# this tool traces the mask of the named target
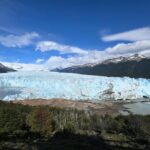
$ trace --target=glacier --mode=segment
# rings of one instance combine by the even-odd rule
[[[137,79],[126,77],[121,78],[119,77],[113,77],[95,76],[85,75],[61,73],[54,72],[38,71],[22,71],[18,72],[15,72],[0,74],[0,94],[4,89],[6,94],[9,89],[13,89],[20,92],[11,92],[0,98],[3,100],[17,100],[32,99],[36,99],[40,98],[45,99],[60,98],[74,100],[87,100],[91,101],[112,100],[120,100],[135,99],[139,99],[145,97],[150,98],[150,80],[141,78]]]

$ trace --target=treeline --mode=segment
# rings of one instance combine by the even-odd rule
[[[102,147],[106,149],[112,149],[111,145],[119,144],[121,141],[120,146],[125,146],[122,148],[131,148],[141,149],[150,148],[150,115],[145,116],[135,115],[121,116],[113,117],[109,115],[102,116],[98,115],[85,111],[81,111],[73,109],[65,109],[57,108],[46,106],[25,106],[20,104],[16,104],[9,102],[0,101],[0,149],[9,149],[9,143],[12,150],[12,143],[15,141],[16,144],[21,143],[26,145],[24,146],[18,145],[19,149],[29,149],[28,146],[30,146],[30,149],[40,149],[39,143],[42,143],[49,146],[43,150],[52,149],[59,149],[63,144],[63,149],[67,149],[69,143],[73,143],[72,148],[70,144],[70,149],[77,149],[74,145],[78,145],[78,149],[93,149],[95,144],[99,147]],[[57,145],[57,141],[61,141],[67,139],[65,144],[63,143]],[[53,141],[56,146],[54,148],[54,144],[50,143]],[[90,144],[91,141],[95,141],[94,142]],[[112,148],[115,149],[115,147]]]

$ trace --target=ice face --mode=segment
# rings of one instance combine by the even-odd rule
[[[0,74],[0,90],[3,89],[9,89],[13,89],[20,92],[10,94],[3,96],[2,100],[14,100],[33,99],[40,98],[47,99],[56,98],[60,98],[76,100],[88,100],[92,101],[107,100],[111,99],[112,100],[116,100],[121,99],[125,100],[128,99],[132,99],[143,98],[143,96],[150,97],[150,80],[142,79],[137,79],[125,77],[122,78],[118,77],[111,77],[93,76],[74,74],[61,73],[49,72],[44,72],[15,72],[3,74]]]

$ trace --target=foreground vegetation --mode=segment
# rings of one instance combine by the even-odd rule
[[[98,149],[114,150],[127,149],[125,150],[133,149],[137,150],[146,149],[150,149],[150,115],[145,116],[133,115],[112,117],[108,115],[102,116],[90,113],[90,112],[71,109],[65,109],[55,108],[47,106],[26,106],[19,104],[14,104],[10,102],[6,102],[0,101],[0,150],[81,150],[100,150]]]

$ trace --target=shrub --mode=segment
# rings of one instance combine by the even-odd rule
[[[45,136],[49,135],[54,131],[55,125],[52,114],[51,114],[47,108],[42,107],[38,107],[34,109],[33,109],[29,115],[28,121],[28,125],[30,126],[32,132],[40,133],[40,134]]]
[[[11,107],[2,107],[0,110],[0,132],[3,133],[7,133],[11,134],[17,130],[22,130],[24,126],[25,122],[23,121],[25,121],[25,117],[24,116],[19,110],[14,108],[15,107],[9,108]]]
[[[69,131],[67,132],[73,133],[75,131],[75,127],[73,123],[70,122],[66,123],[66,124],[64,128],[64,131]]]

